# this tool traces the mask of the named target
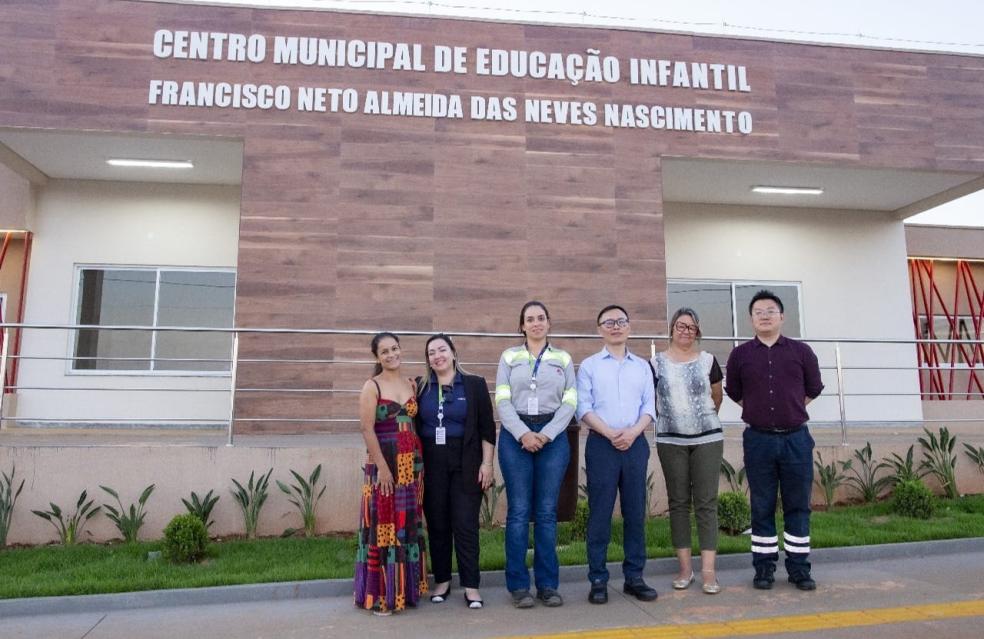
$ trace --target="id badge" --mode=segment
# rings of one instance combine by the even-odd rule
[[[539,414],[538,399],[536,395],[532,395],[528,398],[527,405],[527,414],[531,416],[535,416]]]
[[[435,429],[435,443],[438,445],[446,445],[446,427],[440,426]]]

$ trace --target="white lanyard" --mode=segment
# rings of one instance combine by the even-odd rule
[[[438,379],[436,380],[438,387],[438,407],[437,411],[438,425],[435,431],[435,443],[438,445],[446,445],[446,429],[443,425],[444,413],[443,388]]]

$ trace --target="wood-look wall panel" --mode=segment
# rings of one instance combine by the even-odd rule
[[[378,329],[514,331],[519,306],[534,295],[551,306],[555,331],[593,332],[596,310],[615,301],[630,307],[635,332],[665,331],[666,303],[661,158],[667,156],[881,168],[984,172],[984,58],[616,30],[410,17],[107,0],[8,0],[0,14],[0,126],[143,132],[240,138],[244,144],[236,323],[240,326],[328,327]],[[302,86],[460,94],[467,114],[470,96],[518,98],[521,109],[517,122],[496,122],[355,114],[160,106],[147,104],[150,79],[271,83]],[[275,35],[420,43],[429,69],[435,44],[468,47],[468,75],[272,64]],[[479,76],[472,71],[476,47],[584,54],[589,47],[620,58],[623,79],[618,83]],[[755,123],[751,135],[604,127],[604,103],[749,111]],[[268,39],[268,60],[261,64],[153,58],[152,37],[156,28],[264,34]],[[750,93],[628,85],[629,57],[745,65]],[[368,373],[368,364],[319,365],[243,363],[239,387],[315,385],[357,391]],[[366,336],[242,336],[241,356],[370,359]],[[353,417],[356,395],[307,396],[238,394],[237,412],[247,417]],[[525,99],[595,102],[599,110],[597,127],[525,122],[522,107]],[[237,422],[239,431],[353,430],[355,424],[308,424]],[[460,340],[471,360],[495,362],[507,340]],[[598,341],[563,344],[579,359],[601,348]],[[413,336],[404,346],[419,360],[424,339]]]

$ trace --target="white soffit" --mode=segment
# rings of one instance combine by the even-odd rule
[[[49,177],[55,179],[70,179],[231,185],[241,184],[243,145],[241,141],[225,138],[186,137],[168,135],[114,134],[90,132],[0,128],[0,142]],[[195,166],[191,169],[165,169],[114,167],[105,163],[110,158],[177,160],[190,160]]]
[[[848,167],[812,166],[765,162],[664,158],[662,165],[664,201],[677,202],[886,211],[894,211],[977,179],[979,174],[906,170],[868,169]],[[757,185],[819,187],[825,191],[819,195],[778,195],[754,193],[750,188]],[[964,192],[951,196],[955,199]]]

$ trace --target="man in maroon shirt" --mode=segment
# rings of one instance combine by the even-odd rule
[[[806,405],[823,390],[817,357],[809,346],[780,334],[784,319],[782,302],[772,291],[760,290],[751,300],[749,310],[756,337],[733,350],[727,363],[726,392],[731,399],[742,406],[742,420],[748,425],[743,434],[744,461],[751,495],[752,525],[752,553],[755,572],[753,586],[758,589],[772,589],[779,547],[775,518],[777,492],[781,494],[784,520],[783,544],[786,554],[785,565],[789,581],[802,590],[814,590],[817,584],[811,577],[809,523],[813,475],[813,455],[814,441],[808,430]]]

